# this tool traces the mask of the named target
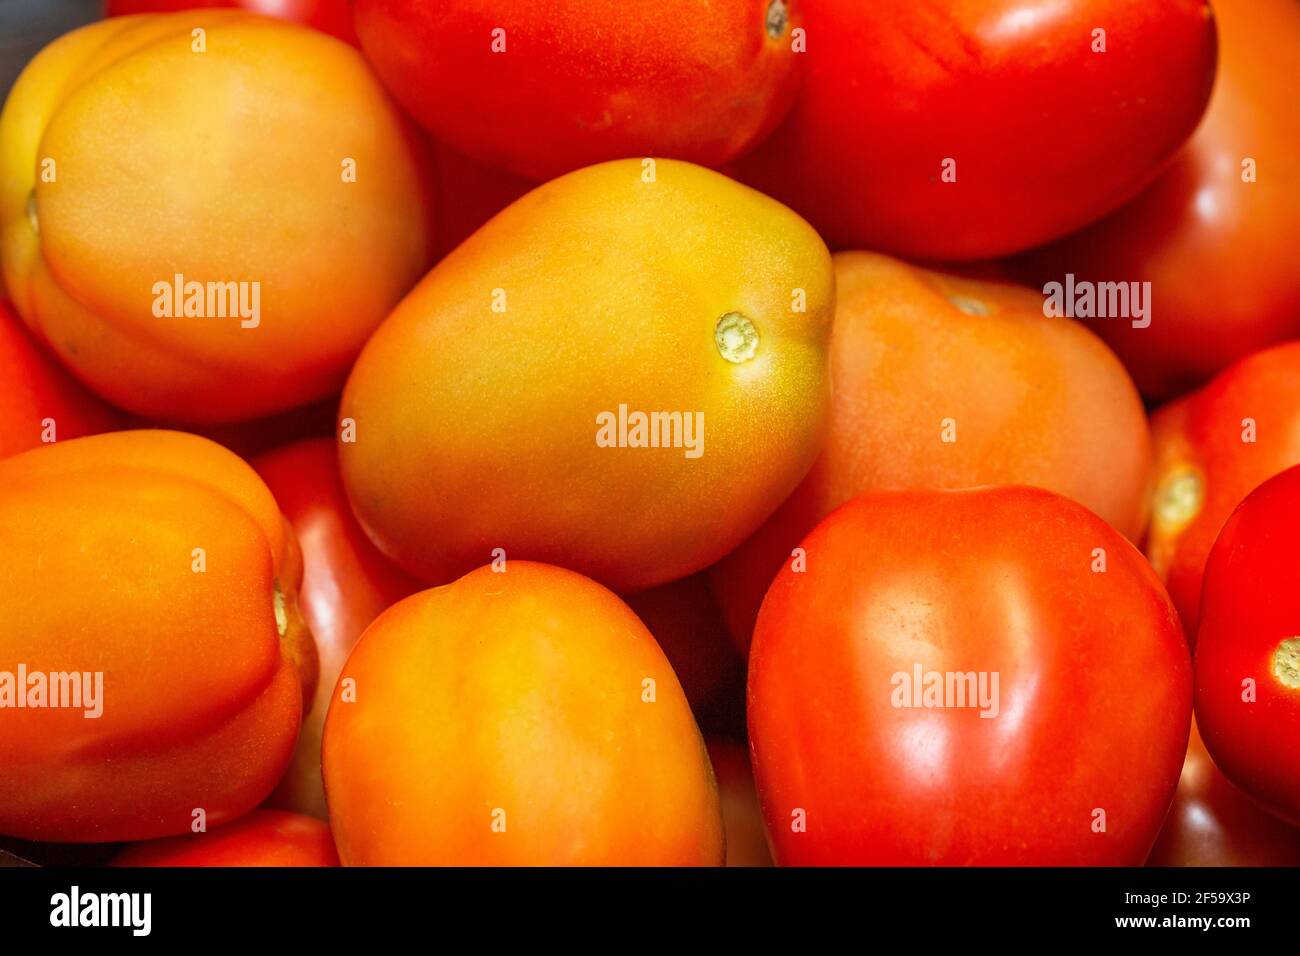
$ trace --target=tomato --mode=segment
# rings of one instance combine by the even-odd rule
[[[750,533],[794,487],[811,465],[821,440],[828,395],[826,360],[834,281],[828,252],[806,223],[775,202],[714,172],[673,160],[612,162],[578,171],[536,189],[485,225],[429,274],[371,338],[351,374],[340,405],[342,474],[354,511],[379,548],[413,575],[442,584],[493,558],[494,552],[569,567],[626,594],[685,576],[716,560]]]
[[[719,865],[725,856],[718,797],[705,746],[669,664],[636,615],[613,594],[582,576],[551,566],[511,560],[501,572],[482,567],[447,587],[424,591],[393,606],[366,630],[345,667],[325,725],[323,764],[332,826],[344,865]]]
[[[130,431],[63,441],[0,461],[0,658],[7,672],[0,672],[0,832],[27,839],[78,842],[137,840],[191,831],[197,809],[213,827],[251,810],[272,790],[292,755],[305,698],[310,700],[316,677],[315,647],[296,604],[302,557],[269,491],[249,466],[214,442],[178,432]]]
[[[1187,742],[1192,693],[1189,654],[1172,605],[1151,569],[1132,545],[1084,507],[1047,491],[1022,486],[965,490],[873,492],[857,497],[825,519],[804,541],[806,571],[782,570],[766,596],[754,635],[749,674],[749,726],[759,793],[778,864],[1139,865],[1146,859],[1174,793]]]
[[[737,165],[741,178],[805,214],[833,248],[864,247],[920,258],[969,259],[1009,254],[1069,233],[1119,206],[1147,184],[1192,132],[1207,103],[1215,70],[1215,28],[1207,0],[872,0],[808,0],[802,5],[807,36],[803,84],[789,119],[765,144]]]
[[[1300,566],[1294,556],[1300,525],[1300,466],[1272,477],[1250,493],[1227,520],[1217,538],[1206,567],[1195,658],[1196,713],[1207,749],[1225,776],[1293,825],[1300,825],[1300,685]]]
[[[725,691],[738,686],[743,679],[743,663],[729,639],[725,623],[704,574],[698,574],[628,596],[624,599],[655,638],[669,661],[698,720],[702,722],[715,715]]]
[[[70,439],[113,429],[119,425],[119,415],[83,388],[34,342],[8,303],[0,298],[0,459],[60,439]]]
[[[1290,827],[1268,813],[1227,779],[1215,766],[1209,755],[1193,719],[1189,746],[1172,807],[1147,862],[1148,866],[1300,866],[1300,829]]]
[[[356,37],[349,0],[106,0],[105,8],[107,16],[114,16],[177,11],[201,8],[239,8],[303,24],[331,35],[355,45],[359,42]]]
[[[320,747],[326,711],[344,661],[365,628],[387,607],[418,589],[418,584],[390,564],[372,545],[349,510],[338,472],[336,448],[331,438],[317,438],[294,443],[255,459],[251,464],[266,483],[296,533],[302,551],[304,571],[298,601],[317,646],[321,678],[308,710],[291,766],[269,801],[273,805],[323,818],[327,815],[320,765]]]
[[[682,0],[669,9],[650,0],[569,0],[555,5],[515,1],[447,0],[436,5],[408,0],[355,0],[356,27],[368,59],[397,99],[433,134],[469,156],[540,181],[586,165],[626,157],[665,156],[719,166],[762,139],[789,108],[797,78],[791,32],[799,25],[789,0]]]
[[[275,810],[258,809],[231,823],[207,832],[176,836],[128,846],[110,864],[120,867],[317,867],[339,866],[339,861],[328,826],[319,820],[298,814]]]
[[[144,416],[200,424],[248,420],[336,395],[364,340],[427,267],[432,246],[421,156],[408,127],[355,50],[301,26],[229,10],[106,19],[53,42],[29,64],[11,93],[0,120],[0,243],[6,285],[24,321],[82,381],[115,404]]]
[[[1159,409],[1151,418],[1156,457],[1155,501],[1146,548],[1151,563],[1165,581],[1189,636],[1196,634],[1204,568],[1213,543],[1228,516],[1247,494],[1264,480],[1300,462],[1300,341],[1264,350],[1232,365],[1199,391]]]
[[[718,783],[726,837],[726,867],[764,867],[773,865],[766,839],[762,815],[754,785],[748,752],[745,747],[723,738],[713,738],[706,743]]]
[[[1043,296],[1016,286],[958,278],[869,253],[840,253],[835,256],[837,299],[831,346],[831,376],[834,386],[827,443],[809,475],[769,521],[750,539],[709,572],[735,640],[746,647],[764,591],[802,536],[836,507],[863,490],[918,487],[957,488],[989,484],[1029,484],[1053,490],[1083,503],[1134,541],[1141,535],[1146,515],[1152,453],[1146,417],[1138,395],[1119,362],[1097,338],[1071,319],[1043,317]]]
[[[1023,271],[1043,282],[1070,272],[1087,281],[1150,281],[1155,305],[1149,327],[1135,328],[1129,323],[1097,319],[1093,326],[1121,356],[1145,395],[1161,400],[1188,391],[1234,361],[1258,349],[1300,335],[1300,269],[1296,268],[1294,238],[1300,230],[1300,113],[1294,108],[1291,87],[1300,70],[1300,5],[1293,0],[1213,0],[1221,40],[1218,76],[1206,118],[1172,167],[1134,201],[1096,225],[1028,259]]]

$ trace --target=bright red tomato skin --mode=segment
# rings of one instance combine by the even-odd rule
[[[1300,110],[1295,109],[1293,83],[1300,70],[1300,5],[1293,0],[1214,0],[1221,56],[1213,95],[1203,123],[1170,168],[1135,200],[1095,225],[1029,257],[1017,271],[1037,284],[1062,278],[1068,271],[1087,281],[1151,281],[1154,304],[1149,328],[1111,319],[1090,323],[1124,361],[1144,395],[1163,400],[1195,387],[1232,362],[1260,348],[1300,335],[1300,270],[1296,264],[1294,239],[1300,231]],[[1247,158],[1255,160],[1256,181],[1244,181],[1242,163]]]
[[[1225,775],[1271,810],[1295,825],[1300,825],[1300,667],[1300,562],[1295,551],[1300,537],[1300,469],[1292,468],[1264,482],[1244,500],[1221,529],[1206,567],[1195,659],[1196,715],[1207,749]]]
[[[755,633],[749,672],[749,728],[759,792],[778,863],[802,865],[975,865],[1142,864],[1168,809],[1183,760],[1191,713],[1191,670],[1187,646],[1166,593],[1136,549],[1095,515],[1069,500],[1039,489],[1003,487],[955,491],[875,492],[855,498],[822,522],[804,541],[806,571],[782,570],[765,599]],[[893,706],[894,677],[924,670],[998,673],[998,716],[982,718],[978,708],[916,709]],[[1093,571],[1096,547],[1105,550],[1106,572]],[[794,832],[796,810],[805,811],[806,832]],[[1094,832],[1098,810],[1105,811],[1105,832]]]
[[[106,16],[113,16],[185,10],[200,8],[239,8],[303,24],[336,37],[355,46],[359,45],[355,32],[349,0],[105,0]]]
[[[1064,0],[807,0],[803,8],[807,40],[802,88],[789,118],[767,142],[737,164],[739,177],[797,210],[818,229],[832,249],[867,248],[916,258],[962,260],[1009,254],[1064,235],[1116,208],[1147,184],[1194,129],[1209,96],[1215,68],[1215,29],[1207,0]],[[1105,29],[1107,53],[1092,53],[1093,29]],[[956,181],[943,182],[941,163],[955,159]]]

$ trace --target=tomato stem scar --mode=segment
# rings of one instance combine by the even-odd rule
[[[1154,520],[1166,532],[1176,532],[1192,521],[1201,509],[1204,498],[1204,484],[1200,474],[1192,468],[1185,466],[1169,474],[1161,483],[1156,491],[1154,505]]]
[[[785,0],[772,0],[767,9],[765,16],[765,28],[769,37],[773,39],[779,39],[785,32],[788,22],[788,7]]]
[[[758,332],[752,321],[741,313],[735,311],[726,313],[718,320],[714,334],[715,343],[721,356],[729,362],[740,364],[752,358],[757,351],[759,339]]]
[[[277,579],[274,583],[273,605],[274,615],[279,636],[282,637],[286,634],[288,623],[287,619],[285,598]]]
[[[1274,651],[1271,662],[1272,673],[1279,683],[1286,687],[1294,689],[1300,689],[1300,637],[1289,637],[1282,640]]]

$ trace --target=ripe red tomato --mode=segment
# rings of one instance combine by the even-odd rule
[[[185,10],[200,8],[239,8],[303,24],[334,36],[355,46],[359,45],[353,23],[349,0],[106,0],[106,16],[112,16]]]
[[[1233,365],[1200,390],[1159,409],[1151,419],[1155,457],[1155,498],[1146,549],[1154,569],[1164,579],[1190,639],[1195,637],[1205,563],[1217,535],[1234,508],[1262,481],[1300,462],[1300,341],[1261,351]]]
[[[1192,707],[1189,652],[1168,596],[1138,551],[1111,527],[1081,506],[1051,492],[1023,487],[996,487],[970,490],[873,492],[857,497],[824,520],[803,542],[806,570],[783,569],[766,596],[756,627],[749,668],[749,726],[760,798],[778,864],[1141,865],[1164,820],[1183,762]]]
[[[1155,303],[1149,328],[1135,328],[1128,322],[1096,320],[1093,326],[1121,357],[1145,395],[1162,400],[1190,389],[1238,358],[1279,341],[1300,336],[1300,270],[1297,266],[1294,239],[1300,231],[1300,112],[1294,105],[1294,78],[1300,74],[1300,4],[1292,0],[1214,0],[1220,39],[1220,68],[1206,118],[1172,167],[1139,197],[1102,222],[1030,257],[1022,272],[1040,283],[1071,273],[1086,281],[1151,281]],[[1243,181],[1245,160],[1254,160],[1256,181]]]
[[[1220,772],[1206,750],[1194,719],[1188,749],[1178,787],[1168,816],[1147,862],[1148,866],[1300,866],[1300,829],[1288,825],[1268,813]]]
[[[322,821],[298,814],[275,810],[258,809],[222,827],[202,833],[188,834],[128,845],[110,864],[121,867],[294,867],[339,866],[339,861],[328,826]]]
[[[1076,230],[1133,197],[1192,132],[1209,97],[1215,66],[1215,29],[1207,0],[871,0],[809,0],[803,5],[807,47],[803,84],[790,118],[764,145],[737,165],[741,178],[788,204],[809,219],[833,248],[863,247],[921,258],[970,259],[1012,253]],[[1095,31],[1104,30],[1105,52],[1093,52],[1101,40]]]
[[[339,675],[353,646],[366,628],[385,609],[421,587],[380,554],[353,517],[339,475],[336,446],[332,438],[317,438],[291,444],[253,460],[252,464],[267,485],[298,537],[303,559],[303,579],[299,594],[300,607],[315,639],[321,674],[289,769],[268,802],[272,805],[324,818],[327,814],[321,771],[321,744],[324,720]]]
[[[727,162],[765,136],[789,109],[798,77],[790,36],[800,23],[790,0],[680,0],[669,8],[654,0],[564,0],[560,3],[466,0],[355,0],[356,27],[368,59],[392,94],[434,135],[472,157],[538,181],[612,158],[663,156],[714,166]]]
[[[0,299],[0,459],[39,446],[45,440],[69,439],[111,430],[121,425],[121,415],[86,390],[34,341],[7,301]]]
[[[1252,492],[1231,515],[1219,534],[1206,567],[1195,659],[1196,712],[1207,750],[1227,777],[1283,818],[1300,825],[1300,653],[1300,564],[1295,555],[1300,533],[1300,470],[1297,466],[1269,479]]]

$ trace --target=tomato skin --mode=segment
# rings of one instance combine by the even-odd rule
[[[736,164],[740,177],[791,206],[810,220],[833,248],[869,248],[922,259],[959,260],[1005,255],[1056,238],[1087,224],[1135,195],[1192,132],[1209,97],[1215,66],[1215,29],[1206,0],[1069,0],[1059,3],[1012,0],[809,0],[803,5],[807,39],[803,83],[790,117],[766,143]],[[1091,53],[1092,30],[1107,30],[1107,53]],[[941,163],[956,160],[956,181],[942,182]]]
[[[41,445],[45,418],[54,419],[57,439],[69,439],[112,430],[120,425],[121,416],[80,385],[33,340],[8,302],[0,298],[0,459]]]
[[[1289,826],[1270,814],[1224,776],[1213,763],[1193,719],[1188,749],[1178,787],[1166,821],[1147,861],[1147,866],[1300,866],[1300,829]]]
[[[765,15],[776,0],[681,0],[670,11],[649,0],[567,0],[559,4],[526,3],[521,0],[445,0],[437,4],[397,0],[355,0],[356,28],[368,58],[393,94],[427,130],[469,156],[535,180],[544,180],[586,165],[626,157],[667,156],[716,167],[766,136],[789,107],[798,75],[789,36],[798,23],[797,7],[774,38],[767,33]],[[505,30],[506,52],[493,53],[494,30]]]
[[[1264,480],[1300,462],[1300,342],[1291,342],[1258,352],[1230,366],[1200,390],[1158,409],[1151,419],[1155,454],[1155,501],[1146,546],[1148,557],[1168,588],[1190,638],[1196,637],[1205,562],[1224,522],[1246,495]],[[1254,440],[1246,441],[1248,422],[1254,422]]]
[[[1152,455],[1147,419],[1139,397],[1121,364],[1093,334],[1072,319],[1044,318],[1039,294],[1014,285],[958,278],[871,253],[843,252],[835,254],[836,303],[830,350],[831,409],[826,442],[809,475],[760,529],[710,570],[710,580],[737,644],[746,648],[764,592],[797,543],[816,523],[856,493],[887,488],[957,488],[991,484],[1034,484],[1078,500],[1136,542],[1145,526]],[[945,440],[945,421],[952,421],[954,441]]]
[[[115,16],[178,11],[202,8],[241,8],[249,11],[300,23],[336,37],[355,46],[359,45],[348,0],[107,0],[105,7],[107,17]]]
[[[0,832],[36,841],[97,842],[147,839],[190,831],[193,808],[204,807],[208,825],[216,826],[251,810],[271,792],[290,761],[305,699],[310,699],[316,682],[316,650],[296,603],[303,563],[296,543],[267,488],[248,465],[220,446],[190,434],[144,430],[119,432],[58,442],[0,461],[0,576],[0,660],[38,672],[102,673],[102,714],[89,720],[76,708],[8,709],[0,724]]]
[[[725,854],[718,796],[705,745],[668,662],[637,616],[611,592],[574,572],[511,558],[501,572],[483,566],[448,586],[420,592],[390,608],[368,628],[348,659],[340,682],[354,681],[355,700],[335,694],[326,723],[322,756],[333,833],[344,865],[721,865]],[[654,701],[646,701],[647,680],[654,681]]]
[[[320,752],[325,714],[347,656],[366,627],[389,606],[419,589],[420,585],[391,564],[374,547],[350,511],[338,471],[336,444],[331,438],[315,438],[291,444],[254,459],[251,464],[266,483],[298,538],[303,557],[303,577],[299,595],[300,607],[316,643],[321,674],[289,769],[267,804],[325,819],[327,810],[321,775]]]
[[[998,487],[972,490],[875,492],[857,497],[822,522],[805,540],[807,570],[782,570],[765,598],[750,655],[749,728],[759,793],[778,864],[1138,865],[1146,859],[1174,792],[1186,747],[1191,710],[1191,667],[1185,640],[1164,590],[1136,549],[1100,519],[1075,503],[1037,488]],[[998,674],[997,716],[985,719],[976,708],[905,708],[894,705],[895,679],[919,666],[925,671],[985,672]],[[806,811],[806,832],[792,831],[795,809]],[[1094,572],[1097,548],[1105,549],[1106,572]],[[1097,809],[1105,810],[1105,832],[1094,832]]]
[[[1195,658],[1196,712],[1206,748],[1223,774],[1289,823],[1300,826],[1300,689],[1300,564],[1294,551],[1300,531],[1300,466],[1270,478],[1247,496],[1223,526],[1207,561]]]
[[[1101,222],[1030,257],[1017,270],[1041,284],[1072,272],[1083,281],[1151,281],[1154,301],[1151,325],[1143,329],[1112,320],[1093,320],[1093,327],[1123,359],[1145,396],[1165,400],[1203,383],[1222,368],[1260,348],[1300,336],[1300,272],[1295,263],[1294,236],[1300,232],[1300,119],[1291,94],[1292,79],[1300,73],[1300,5],[1291,0],[1214,0],[1220,38],[1220,64],[1214,92],[1203,123],[1169,169],[1140,196]],[[1257,182],[1242,182],[1243,158],[1257,161]]]
[[[109,864],[118,867],[327,867],[340,865],[328,825],[315,818],[279,810],[258,809],[228,824],[203,833],[182,835],[131,845],[123,849]]]

